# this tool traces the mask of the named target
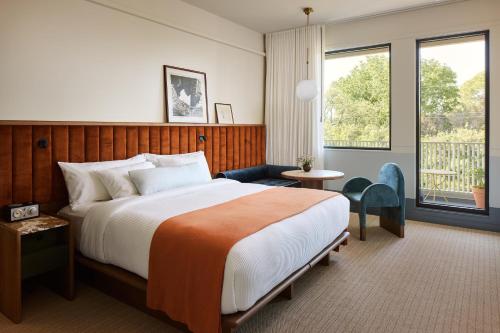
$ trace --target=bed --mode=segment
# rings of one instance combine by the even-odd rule
[[[69,203],[75,207],[66,178],[59,165],[65,162],[76,164],[117,163],[112,168],[122,165],[125,159],[134,160],[141,154],[159,154],[168,160],[177,154],[198,153],[203,156],[207,177],[223,170],[229,170],[265,164],[265,125],[223,125],[215,124],[181,125],[158,123],[109,123],[13,121],[1,121],[0,134],[6,144],[1,146],[0,181],[5,191],[0,191],[0,205],[24,202],[38,202],[43,212],[54,214]],[[267,303],[280,294],[291,297],[293,289],[293,282],[313,265],[317,263],[329,264],[328,256],[331,250],[338,250],[341,244],[346,244],[349,233],[343,229],[347,224],[348,203],[341,196],[329,202],[324,202],[304,215],[311,214],[309,222],[320,227],[321,223],[331,229],[329,239],[312,237],[313,243],[303,239],[304,244],[310,244],[307,255],[297,257],[292,252],[288,253],[295,261],[278,271],[281,278],[267,281],[265,286],[259,290],[251,289],[256,280],[250,279],[247,284],[236,271],[233,275],[237,282],[235,288],[224,291],[224,298],[232,301],[221,302],[221,319],[223,332],[231,332],[253,315]],[[144,269],[133,260],[126,262],[115,261],[115,255],[104,252],[105,257],[93,256],[91,248],[82,249],[90,238],[86,231],[108,223],[112,226],[115,214],[108,220],[90,217],[98,211],[112,210],[122,200],[126,206],[149,204],[137,197],[111,200],[102,185],[99,191],[84,192],[87,197],[76,210],[63,210],[60,214],[71,220],[77,231],[78,250],[77,261],[78,276],[111,295],[156,316],[168,321],[168,316],[146,308],[147,282]],[[133,239],[138,238],[124,227],[106,227],[103,245],[110,252],[113,242],[108,242],[108,232],[116,242],[119,249]],[[239,248],[243,245],[238,244],[228,263],[228,272],[238,265]],[[220,184],[210,182],[205,190],[209,192],[224,187],[237,186],[229,183]],[[284,219],[269,230],[274,230],[293,223],[293,219]],[[296,241],[308,234],[299,228],[294,237],[287,237]],[[334,206],[343,212],[343,218],[338,219]],[[286,256],[276,255],[280,263],[286,263]],[[263,230],[250,238],[261,236],[267,231]],[[257,188],[241,187],[248,191],[257,191]],[[258,259],[257,252],[252,252],[251,259]],[[120,233],[114,234],[114,229],[118,229]],[[97,186],[99,182],[89,182]]]
[[[71,220],[76,230],[79,258],[83,273],[99,287],[123,299],[124,294],[123,288],[135,286],[125,293],[140,294],[148,278],[148,259],[151,240],[156,229],[161,223],[170,217],[235,199],[239,197],[266,190],[267,186],[241,183],[224,179],[217,179],[207,184],[183,187],[146,196],[135,196],[87,205],[75,211],[68,207],[59,211],[60,215]],[[348,235],[346,231],[349,217],[349,202],[344,196],[338,196],[322,202],[299,214],[272,225],[238,242],[230,251],[226,261],[221,304],[222,328],[226,331],[233,330],[276,295],[284,292],[291,296],[292,282],[320,259],[327,265],[329,252],[346,243]],[[124,300],[144,309],[142,297],[135,297],[134,301]],[[121,284],[109,284],[109,279],[121,280]],[[122,286],[117,290],[109,290],[111,285]]]

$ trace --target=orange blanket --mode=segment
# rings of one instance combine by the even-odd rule
[[[306,189],[278,187],[246,196],[217,205],[183,214],[169,219],[160,225],[154,235],[150,249],[149,274],[147,289],[147,305],[152,309],[165,312],[171,319],[185,323],[191,331],[198,333],[204,332],[213,333],[220,330],[222,288],[226,258],[232,246],[240,240],[272,224],[300,213],[320,202],[337,195],[339,193]]]

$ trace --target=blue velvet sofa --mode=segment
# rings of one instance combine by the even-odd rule
[[[292,170],[299,170],[299,167],[291,166],[266,165],[268,164],[258,166],[222,172],[216,174],[215,178],[224,178],[236,180],[245,183],[254,183],[272,186],[297,187],[301,187],[300,181],[286,179],[281,176],[281,172]]]

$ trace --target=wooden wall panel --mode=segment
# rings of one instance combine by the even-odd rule
[[[138,128],[136,127],[127,127],[126,130],[126,154],[127,158],[130,158],[137,155],[139,152],[139,142]]]
[[[0,204],[1,206],[12,203],[12,126],[4,126],[0,128],[0,138],[2,138],[2,142],[0,145]]]
[[[201,140],[200,141],[200,136],[201,136],[205,135],[205,131],[204,127],[197,127],[196,130],[196,151],[204,151],[205,147],[205,142]]]
[[[180,152],[180,144],[179,137],[180,139],[179,133],[180,135],[179,127],[173,127],[171,128],[170,129],[170,154],[179,154]]]
[[[142,154],[143,153],[149,153],[149,149],[150,145],[149,140],[149,128],[144,126],[138,128],[138,136],[139,134],[138,141],[138,153]]]
[[[239,130],[239,161],[240,163],[239,168],[244,168],[246,167],[246,163],[245,158],[246,157],[245,150],[245,127],[240,127]]]
[[[261,135],[260,128],[256,128],[256,139],[255,143],[256,149],[256,164],[258,165],[262,164],[260,151],[261,143]]]
[[[252,166],[251,159],[251,128],[249,127],[245,127],[245,167],[249,167]]]
[[[161,148],[160,150],[161,145],[160,134],[160,127],[150,127],[149,130],[149,152],[153,154],[160,154],[161,152]]]
[[[239,169],[240,167],[240,155],[239,142],[239,138],[240,128],[236,127],[233,127],[233,151],[234,149],[233,156],[233,168],[235,169]]]
[[[60,207],[67,204],[67,193],[62,174],[57,161],[82,162],[123,159],[145,152],[167,154],[176,154],[203,150],[212,173],[264,163],[265,132],[263,126],[248,125],[244,126],[219,126],[215,125],[195,126],[174,125],[170,126],[154,126],[142,125],[112,124],[49,123],[26,122],[22,124],[0,124],[0,136],[2,140],[0,147],[0,206],[5,204],[35,201],[49,207]],[[44,148],[37,145],[42,137],[48,140],[48,146]],[[206,141],[199,141],[200,135],[205,135]]]
[[[47,202],[50,200],[52,189],[52,143],[51,126],[33,126],[32,144],[33,164],[32,172],[33,192],[33,196],[32,200],[36,202]],[[38,145],[39,140],[47,140],[47,147],[43,148]]]
[[[219,151],[220,155],[219,160],[219,171],[223,171],[227,170],[226,165],[227,161],[226,160],[227,154],[226,156],[227,150],[227,142],[226,140],[227,128],[223,127],[221,127],[219,131]]]
[[[257,139],[256,130],[255,126],[250,128],[251,132],[251,137],[250,141],[251,151],[251,165],[253,166],[257,165]]]
[[[85,145],[84,126],[70,126],[69,129],[69,159],[70,162],[85,162]]]
[[[162,127],[160,131],[160,153],[163,154],[171,154],[170,132],[170,128],[168,127]]]
[[[188,140],[189,148],[189,152],[195,152],[197,149],[197,143],[195,142],[199,141],[197,139],[196,127],[189,127],[189,135]]]
[[[118,160],[125,159],[127,156],[127,132],[126,127],[120,126],[119,127],[115,127],[113,132],[113,159]]]
[[[51,201],[56,202],[60,202],[64,200],[67,195],[67,191],[65,185],[63,176],[61,170],[57,164],[57,162],[64,162],[69,161],[69,130],[68,126],[53,126],[52,131],[52,188]]]
[[[212,151],[213,143],[212,136],[213,132],[212,131],[212,127],[206,127],[205,130],[206,141],[205,144],[205,156],[207,160],[208,165],[213,175],[213,162],[212,164],[213,158],[213,149]]]
[[[89,162],[94,162],[99,161],[99,126],[88,126],[83,129],[85,129],[85,160]]]
[[[99,128],[99,157],[100,161],[106,161],[113,160],[113,127],[109,126],[104,126]]]
[[[261,164],[265,164],[266,162],[266,128],[264,127],[260,127],[261,133],[261,138],[260,147],[259,151],[261,155]]]
[[[188,153],[189,151],[189,129],[186,127],[181,127],[180,130],[179,141],[180,139],[180,153]]]
[[[231,170],[233,169],[234,159],[234,152],[233,143],[234,137],[233,130],[232,126],[227,128],[226,139],[226,164],[225,169],[227,170]]]
[[[213,174],[219,173],[220,169],[220,128],[214,127],[216,128],[212,128],[212,168],[211,170]]]
[[[12,146],[13,150],[12,157],[12,184],[13,202],[20,203],[27,202],[32,200],[32,126],[17,126],[13,128],[12,139]]]

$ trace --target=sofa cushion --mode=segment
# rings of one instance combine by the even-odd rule
[[[297,170],[301,169],[299,167],[291,166],[285,166],[271,165],[267,165],[267,178],[283,178],[281,174],[282,172],[287,171],[293,170]]]
[[[216,178],[224,178],[233,179],[244,183],[247,182],[252,182],[266,177],[267,173],[267,165],[260,165],[262,166],[251,167],[243,169],[232,170],[230,171],[221,172],[216,175]]]
[[[250,182],[252,183],[259,184],[270,186],[295,187],[300,187],[300,182],[295,180],[282,179],[274,178],[264,178],[254,181]]]
[[[294,180],[285,179],[281,176],[281,172],[285,171],[298,169],[298,167],[292,166],[259,165],[259,166],[227,171],[217,173],[215,178],[224,178],[236,180],[241,182],[262,184],[274,186],[301,187],[301,182]]]

